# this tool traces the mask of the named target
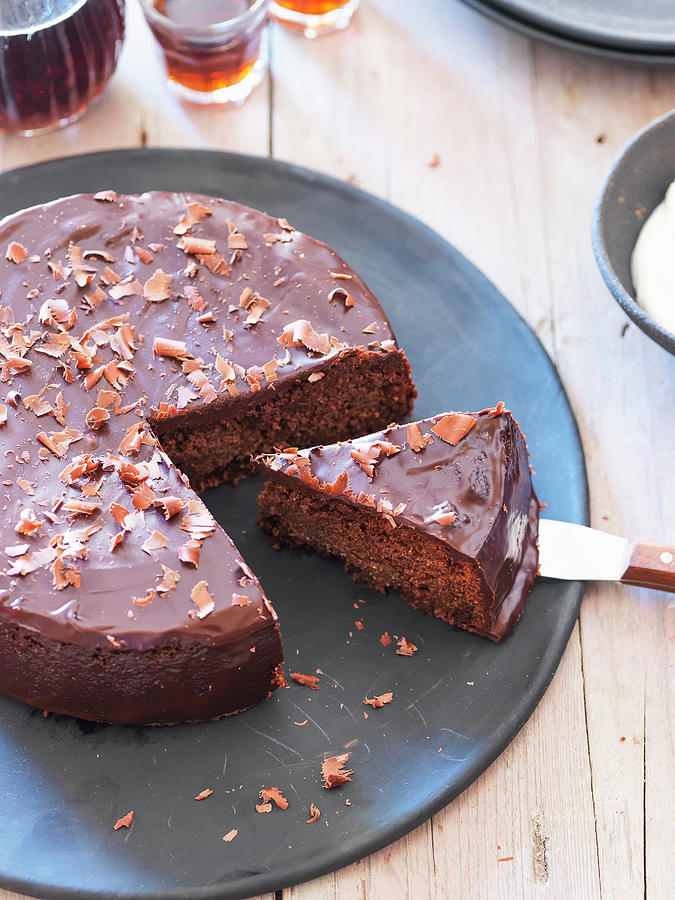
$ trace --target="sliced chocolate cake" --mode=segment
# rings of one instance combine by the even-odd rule
[[[344,561],[347,572],[376,589],[395,588],[410,605],[455,625],[499,641],[508,634],[521,615],[537,571],[538,500],[533,492],[525,440],[512,415],[502,405],[476,413],[446,413],[408,425],[394,425],[360,439],[303,450],[294,448],[257,458],[257,463],[267,482],[259,498],[262,525],[274,545],[306,546]]]
[[[0,691],[44,709],[107,722],[159,723],[210,719],[251,706],[284,682],[278,621],[256,578],[193,491],[250,472],[250,455],[281,445],[335,440],[378,427],[409,411],[415,393],[407,361],[378,302],[363,282],[331,249],[297,231],[287,222],[230,202],[194,195],[152,193],[131,197],[104,191],[94,196],[80,195],[20,212],[0,222]]]

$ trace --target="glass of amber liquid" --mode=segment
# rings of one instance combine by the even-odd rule
[[[327,32],[343,29],[348,26],[359,5],[360,0],[272,0],[270,7],[271,14],[278,21],[291,29],[301,31],[307,38],[314,38]]]
[[[151,30],[164,51],[168,72],[169,86],[181,99],[202,105],[242,103],[263,79],[267,65],[266,28],[269,0],[140,0]]]
[[[84,113],[90,103],[100,95],[115,69],[123,42],[125,26],[124,0],[0,0],[0,131],[30,135],[71,123]]]

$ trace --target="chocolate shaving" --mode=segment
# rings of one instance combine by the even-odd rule
[[[34,511],[29,507],[23,509],[19,515],[19,522],[15,527],[15,531],[20,534],[27,535],[33,534],[36,531],[44,524],[44,520],[38,519]]]
[[[309,811],[310,817],[307,821],[307,824],[311,824],[315,822],[319,819],[321,814],[319,809],[312,801]]]
[[[258,294],[253,292],[250,288],[246,288],[242,293],[240,300],[240,304],[247,312],[246,324],[253,325],[257,324],[260,320],[266,308],[270,306],[269,302]]]
[[[367,705],[369,705],[373,708],[378,708],[391,702],[393,698],[393,692],[386,692],[381,695],[370,698],[365,698],[362,702]]]
[[[308,320],[300,319],[284,327],[281,336],[276,340],[285,347],[296,347],[304,345],[309,350],[325,355],[329,353],[331,346],[329,338],[327,334],[318,334],[313,328]]]
[[[187,503],[179,498],[174,496],[167,496],[156,500],[155,499],[154,506],[160,509],[164,517],[167,521],[184,509]]]
[[[386,441],[375,441],[369,444],[360,441],[353,444],[353,448],[350,452],[350,456],[371,479],[374,476],[375,466],[381,454],[384,453],[387,457],[400,452],[401,448]]]
[[[259,793],[260,799],[266,804],[273,801],[279,809],[286,810],[288,807],[288,801],[281,793],[277,787],[273,787],[271,788],[263,788]]]
[[[481,412],[485,412],[491,416],[494,417],[498,416],[505,412],[506,412],[505,406],[503,401],[499,401],[495,407],[485,409]]]
[[[199,801],[207,798],[213,794],[213,789],[204,789],[194,797],[194,800]]]
[[[192,202],[187,205],[187,212],[176,225],[173,230],[176,235],[183,235],[188,232],[193,225],[197,224],[205,218],[212,215],[211,208],[198,202]]]
[[[154,258],[153,254],[148,250],[140,246],[136,246],[136,253],[139,259],[145,264],[149,264],[153,262]]]
[[[113,827],[114,827],[114,830],[118,830],[123,827],[130,828],[134,818],[134,811],[132,810],[124,816],[118,819]]]
[[[292,235],[289,233],[280,232],[282,233],[264,233],[263,238],[267,246],[270,246],[275,243],[290,243],[292,240]]]
[[[234,828],[227,833],[223,836],[222,840],[226,842],[230,842],[236,837],[238,833],[238,829]]]
[[[186,254],[201,255],[210,255],[216,253],[216,244],[215,240],[210,240],[196,237],[186,234],[177,242],[177,247],[183,250]]]
[[[171,293],[170,286],[173,280],[173,276],[164,272],[161,268],[158,268],[150,278],[145,283],[143,289],[143,295],[146,301],[153,303],[163,302],[171,297]]]
[[[321,769],[323,782],[323,787],[327,789],[333,789],[351,781],[349,776],[353,774],[353,770],[349,769],[344,769],[351,753],[347,752],[339,755],[327,758],[323,761]]]
[[[49,268],[52,272],[54,280],[58,280],[64,277],[64,270],[62,265],[59,261],[55,260],[49,260],[47,264]]]
[[[400,637],[398,640],[398,647],[396,651],[396,655],[411,656],[415,652],[419,649],[404,637]]]
[[[193,610],[189,611],[192,616],[193,612],[198,618],[202,619],[212,613],[215,607],[213,597],[208,588],[208,584],[205,580],[201,580],[192,590],[190,596],[192,601],[197,608],[197,611]]]
[[[101,427],[104,423],[110,419],[110,413],[105,409],[97,407],[93,407],[86,415],[85,422],[91,429],[96,430]]]
[[[8,244],[6,251],[5,258],[16,264],[21,263],[28,255],[28,251],[23,245],[16,241],[13,241]]]
[[[190,540],[179,548],[179,557],[180,561],[187,565],[191,565],[197,569],[199,565],[201,548],[202,545],[200,540]]]
[[[153,355],[179,359],[185,359],[189,356],[185,342],[166,338],[155,337],[153,343]]]
[[[44,432],[37,433],[37,440],[41,443],[56,456],[62,458],[65,456],[71,443],[78,441],[83,437],[82,433],[74,429],[67,428],[60,432],[49,432],[49,435]]]
[[[328,294],[328,302],[331,302],[336,299],[343,302],[346,309],[352,308],[355,304],[355,301],[352,295],[342,287],[336,287]],[[332,277],[338,277],[334,273]]]
[[[90,265],[84,263],[82,249],[71,242],[68,247],[67,254],[68,262],[71,269],[77,285],[82,288],[88,285],[94,279],[96,270]]]
[[[101,287],[96,286],[92,292],[85,294],[85,298],[90,306],[94,308],[101,304],[105,300],[107,295]]]
[[[442,417],[437,423],[432,426],[431,430],[443,440],[453,446],[457,445],[462,438],[471,430],[476,423],[477,419],[471,415],[453,412]]]
[[[143,287],[137,279],[133,278],[130,280],[121,281],[115,284],[109,291],[109,296],[115,300],[119,300],[129,296],[139,296],[143,294]]]
[[[235,250],[248,250],[248,244],[244,235],[237,232],[233,232],[228,235],[228,248]]]
[[[150,604],[154,600],[156,593],[155,589],[150,589],[146,595],[140,598],[134,596],[132,599],[133,604],[137,606],[145,606]]]
[[[415,452],[421,452],[432,439],[431,436],[424,437],[417,423],[412,423],[407,425],[407,438],[409,447]]]
[[[319,690],[319,678],[314,675],[308,675],[296,672],[290,674],[290,678],[299,684],[308,687],[313,690]]]
[[[113,190],[103,190],[94,194],[93,199],[99,201],[111,202],[115,202],[118,198],[118,194]]]
[[[424,519],[424,524],[436,523],[442,525],[450,525],[456,521],[456,515],[449,507],[448,502],[444,500],[432,514]]]
[[[151,534],[142,545],[141,549],[145,552],[151,555],[153,551],[161,550],[166,548],[168,543],[168,539],[158,531],[153,530]]]
[[[156,589],[159,594],[166,594],[170,591],[175,589],[181,577],[178,572],[162,564],[163,574],[162,580],[158,585]]]
[[[101,278],[104,284],[108,285],[111,284],[118,283],[122,280],[120,275],[118,274],[108,266],[105,266],[102,273]]]

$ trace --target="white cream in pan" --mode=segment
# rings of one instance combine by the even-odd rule
[[[673,181],[666,192],[664,199],[654,210],[641,229],[633,251],[631,262],[632,276],[638,302],[653,320],[675,334],[675,181]]]

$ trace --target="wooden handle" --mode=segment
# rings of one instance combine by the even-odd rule
[[[633,547],[628,567],[621,579],[622,583],[651,588],[675,593],[675,547],[637,542]]]

